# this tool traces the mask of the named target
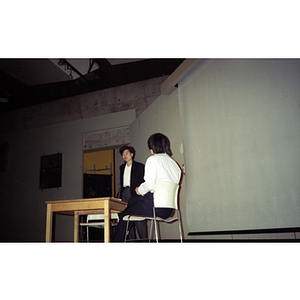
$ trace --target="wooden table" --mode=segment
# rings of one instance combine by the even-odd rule
[[[73,200],[66,200],[46,201],[47,206],[46,227],[46,242],[51,242],[52,238],[52,233],[53,213],[56,213],[70,215],[74,215],[74,243],[79,241],[79,215],[104,214],[104,242],[110,242],[110,221],[111,213],[118,213],[123,211],[126,207],[127,203],[115,198],[111,197],[104,197],[102,198],[77,199]]]

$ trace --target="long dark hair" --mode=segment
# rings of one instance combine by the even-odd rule
[[[160,133],[155,133],[150,136],[148,140],[148,148],[153,150],[152,151],[155,153],[166,153],[169,155],[171,155],[171,153],[169,145],[170,145],[169,140],[166,136]]]

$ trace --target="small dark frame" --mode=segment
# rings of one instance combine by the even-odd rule
[[[0,172],[6,172],[7,170],[7,165],[8,149],[8,144],[6,143],[2,143],[0,146]]]
[[[40,184],[39,188],[43,190],[43,189],[54,188],[58,188],[62,186],[62,153],[56,153],[58,154],[46,155],[41,156],[40,171]]]

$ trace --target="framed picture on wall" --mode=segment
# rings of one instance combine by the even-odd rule
[[[41,156],[40,171],[40,189],[57,188],[61,187],[62,185],[62,153],[56,153],[58,154],[46,155]]]

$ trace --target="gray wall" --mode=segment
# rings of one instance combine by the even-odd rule
[[[91,118],[62,123],[45,127],[19,131],[11,133],[5,140],[8,140],[9,149],[8,154],[8,168],[7,172],[1,174],[1,240],[32,241],[43,241],[45,237],[45,220],[46,210],[45,201],[64,199],[75,199],[83,197],[83,141],[82,137],[84,132],[92,131],[123,126],[131,124],[135,118],[135,110],[129,110],[127,111]],[[62,187],[58,189],[51,189],[39,190],[40,157],[44,154],[53,154],[58,152],[62,153]],[[73,218],[68,216],[62,216],[58,215],[56,219],[56,241],[69,241],[73,239],[72,233],[73,227]]]
[[[0,241],[45,241],[46,201],[51,200],[83,198],[83,169],[82,165],[83,159],[83,133],[127,126],[131,124],[141,112],[160,95],[160,85],[166,77],[162,77],[88,94],[56,101],[2,114],[0,120],[0,143],[8,142],[8,163],[6,172],[0,172]],[[58,152],[62,153],[63,160],[62,167],[62,188],[39,190],[40,157],[43,155],[54,154]],[[55,241],[73,241],[73,217],[57,215],[55,237]]]
[[[169,139],[172,153],[172,157],[181,167],[184,163],[182,149],[183,149],[181,131],[177,89],[169,96],[162,95],[145,110],[133,123],[130,127],[131,144],[134,146],[137,152],[136,156],[136,160],[145,163],[150,154],[147,144],[148,137],[154,133],[160,132],[166,135]],[[179,239],[178,226],[178,221],[171,224],[160,224],[160,228],[161,238],[174,239]],[[180,207],[182,215],[184,231],[184,238],[187,238],[187,234],[188,232],[186,224],[185,199],[185,179],[183,175],[181,184],[180,201]]]

